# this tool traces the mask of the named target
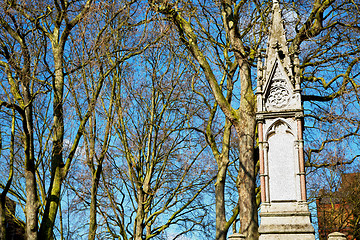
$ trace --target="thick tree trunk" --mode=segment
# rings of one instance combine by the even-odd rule
[[[26,206],[26,232],[27,240],[35,240],[37,239],[38,227],[38,205],[36,193],[36,180],[33,171],[29,170],[25,170],[26,186],[26,193],[27,197]]]
[[[51,182],[49,192],[47,197],[43,220],[40,229],[40,239],[51,239],[54,225],[59,205],[61,189],[61,185],[63,180],[63,174],[62,170],[64,166],[63,159],[63,142],[64,132],[63,99],[64,78],[62,61],[63,57],[63,52],[58,48],[60,47],[53,46],[54,55],[55,77],[53,83],[54,98],[53,103],[54,118],[53,119],[54,130],[53,137],[53,144],[51,162]]]
[[[249,240],[258,239],[258,229],[257,208],[255,194],[255,169],[254,150],[253,146],[254,142],[254,133],[251,133],[251,121],[248,126],[244,125],[242,126],[246,126],[241,136],[239,141],[240,149],[240,167],[237,182],[239,193],[240,222],[241,224],[241,233],[245,234]]]
[[[31,112],[32,110],[30,105],[26,111],[25,115],[27,116],[27,120],[23,121],[26,129],[25,134],[25,169],[26,191],[26,198],[27,196],[26,204],[26,235],[28,240],[36,240],[38,232],[38,206],[39,206],[38,202],[36,181],[35,170],[35,166],[33,156],[32,133],[32,116]]]
[[[30,80],[28,79],[30,75],[30,70],[24,70],[22,86],[24,94],[24,106],[26,106],[22,117],[23,127],[25,135],[25,142],[24,146],[25,158],[25,169],[26,191],[26,232],[27,240],[34,240],[38,239],[38,213],[39,205],[37,193],[36,174],[36,170],[34,156],[33,122],[32,97],[30,92],[29,85]],[[31,69],[28,65],[23,69]]]
[[[135,220],[134,239],[135,240],[142,240],[142,236],[144,231],[144,220],[145,216],[144,203],[144,193],[141,188],[141,187],[138,188],[137,205],[137,211]]]
[[[256,124],[255,111],[255,96],[252,89],[251,81],[250,68],[247,63],[242,62],[240,69],[241,85],[241,100],[239,112],[240,116],[239,121],[234,124],[236,130],[239,138],[239,150],[240,154],[239,159],[240,163],[240,167],[237,181],[239,193],[239,203],[240,213],[241,233],[246,234],[246,239],[250,240],[254,240],[258,239],[258,224],[257,211],[256,196],[255,192],[256,184],[255,168],[256,164],[254,157],[255,133]]]
[[[97,215],[97,197],[98,187],[100,179],[100,175],[102,170],[101,166],[101,164],[95,172],[92,179],[91,196],[90,210],[89,233],[88,239],[90,240],[94,240],[96,236],[97,222],[96,213]]]

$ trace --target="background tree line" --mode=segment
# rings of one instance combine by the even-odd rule
[[[257,148],[255,106],[256,69],[259,55],[264,51],[271,19],[271,1],[181,1],[92,1],[26,1],[10,0],[0,3],[0,52],[1,90],[0,94],[1,192],[0,219],[1,239],[6,239],[5,222],[7,196],[17,203],[17,213],[10,217],[26,230],[26,239],[180,239],[185,236],[194,239],[208,238],[224,240],[229,232],[242,232],[250,239],[258,239],[258,221]],[[291,56],[299,55],[301,61],[296,65],[301,71],[305,117],[306,151],[310,190],[314,198],[320,187],[317,180],[339,166],[352,166],[357,163],[359,152],[359,72],[360,48],[359,1],[315,0],[313,1],[281,2]]]

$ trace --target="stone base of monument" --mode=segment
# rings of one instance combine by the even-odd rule
[[[261,205],[261,211],[260,215],[261,219],[261,223],[259,229],[260,236],[259,240],[304,240],[315,240],[314,229],[311,223],[311,217],[308,207],[307,203],[294,201],[296,202],[277,202],[265,203]]]

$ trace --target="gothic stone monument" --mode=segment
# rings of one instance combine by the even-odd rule
[[[274,0],[272,22],[265,59],[263,62],[260,52],[258,64],[257,103],[257,114],[260,154],[261,212],[261,222],[259,230],[261,240],[315,240],[314,229],[310,221],[310,213],[308,207],[306,195],[305,176],[302,129],[303,113],[301,101],[301,94],[299,72],[299,61],[297,53],[289,54],[280,7],[278,1]]]

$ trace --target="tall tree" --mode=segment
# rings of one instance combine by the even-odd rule
[[[142,56],[143,62],[142,66],[145,71],[140,75],[131,73],[132,68],[128,67],[126,74],[118,76],[116,92],[116,97],[117,120],[115,128],[119,141],[115,142],[117,147],[113,151],[112,169],[107,168],[103,175],[104,190],[108,196],[108,200],[111,211],[106,211],[105,205],[101,210],[108,227],[108,236],[117,237],[123,239],[153,239],[167,234],[167,229],[174,225],[181,229],[179,236],[202,226],[206,215],[206,203],[201,203],[202,193],[212,181],[211,168],[199,168],[203,164],[199,161],[203,148],[195,145],[192,131],[187,126],[191,111],[190,109],[192,96],[188,84],[191,79],[187,72],[188,68],[175,57],[163,42],[151,48]]]
[[[237,184],[239,191],[239,203],[241,227],[241,231],[246,235],[248,239],[256,239],[258,236],[257,230],[258,226],[257,213],[257,208],[255,196],[256,179],[255,172],[256,161],[254,157],[254,149],[256,137],[255,132],[256,123],[255,118],[255,96],[253,92],[253,88],[251,76],[251,63],[254,62],[256,50],[261,42],[257,39],[255,43],[251,46],[246,46],[245,37],[248,32],[253,28],[253,23],[249,22],[244,22],[245,28],[241,33],[239,27],[241,15],[239,11],[246,7],[244,1],[234,5],[229,1],[220,1],[221,4],[200,2],[188,4],[182,8],[172,3],[159,1],[149,1],[155,10],[166,15],[168,20],[172,22],[177,28],[181,39],[184,43],[203,71],[206,78],[211,88],[217,103],[236,130],[239,141],[239,158],[240,166],[237,180]],[[202,27],[201,18],[194,15],[196,7],[199,7],[200,12],[207,13],[209,17],[214,17],[218,22],[218,33],[226,36],[220,37],[220,41],[229,42],[229,45],[225,44],[225,51],[232,50],[236,59],[231,60],[238,66],[240,85],[240,105],[238,109],[234,108],[224,94],[219,84],[219,80],[199,39],[202,33],[205,35],[205,39],[211,41],[216,41],[217,38],[212,36],[211,32],[206,30],[213,26]],[[257,12],[253,20],[260,19],[262,12]],[[195,28],[194,23],[195,22],[196,28],[199,24],[199,29]],[[222,20],[223,25],[219,26]],[[218,20],[219,16],[223,19]],[[220,47],[224,45],[219,43]],[[191,19],[195,19],[193,23]]]
[[[138,44],[143,49],[142,43],[146,42],[145,46],[149,45],[149,39],[144,35],[140,33],[139,41],[129,47],[122,59],[114,59],[112,65],[106,69],[100,65],[89,64],[95,59],[99,59],[107,55],[110,44],[108,37],[111,33],[105,30],[112,24],[114,19],[121,19],[120,13],[127,12],[127,19],[134,16],[129,7],[134,1],[126,1],[110,4],[95,3],[90,0],[85,2],[81,1],[30,2],[14,1],[3,3],[0,22],[3,30],[1,38],[1,54],[3,58],[1,62],[1,69],[7,77],[7,83],[2,85],[5,99],[2,99],[1,106],[15,109],[22,120],[23,145],[25,160],[24,168],[26,185],[26,233],[28,239],[51,239],[60,204],[62,187],[71,167],[88,120],[93,113],[102,88],[106,79],[120,60],[124,61],[139,52]],[[69,118],[72,110],[69,95],[72,89],[70,83],[75,74],[80,82],[86,82],[86,75],[78,75],[79,70],[86,68],[100,69],[101,73],[93,84],[91,93],[86,104],[82,105],[81,114],[77,120]],[[101,23],[97,27],[94,21],[99,16],[103,17]],[[83,50],[82,55],[74,56],[80,45]],[[88,34],[87,30],[95,26],[94,35]],[[34,129],[34,112],[39,113],[36,117],[37,122]],[[69,133],[74,123],[76,130]],[[110,51],[121,51],[124,49],[110,49]],[[42,108],[34,109],[33,104]],[[42,218],[39,224],[39,212]],[[76,94],[82,94],[80,89]],[[37,137],[35,142],[34,136],[35,132]],[[52,122],[48,119],[52,115]],[[125,26],[128,21],[122,22]],[[132,29],[127,25],[127,30]],[[37,193],[41,193],[40,199]]]
[[[153,10],[164,15],[176,28],[180,38],[197,63],[201,68],[217,102],[225,115],[233,125],[239,139],[239,156],[240,166],[238,178],[239,199],[241,230],[249,239],[257,239],[257,206],[255,200],[255,170],[256,162],[254,157],[255,135],[255,107],[256,103],[253,88],[251,72],[257,50],[264,46],[263,41],[269,21],[268,14],[268,2],[256,1],[236,1],[225,0],[212,2],[206,1],[148,1]],[[302,62],[293,64],[301,69],[301,77],[305,91],[304,101],[319,102],[328,101],[332,102],[350,91],[357,94],[357,84],[354,80],[354,67],[359,63],[357,39],[352,37],[341,39],[339,33],[353,35],[350,31],[358,31],[358,23],[355,17],[358,12],[355,2],[347,1],[337,2],[320,0],[292,6],[285,2],[282,8],[289,8],[295,23],[291,25],[295,30],[289,31],[290,53],[292,58],[302,46],[307,50],[300,55]],[[238,108],[234,108],[226,98],[220,86],[220,80],[211,61],[211,54],[206,47],[212,42],[222,42],[229,42],[233,60],[238,66],[240,86],[239,94],[240,102]],[[336,65],[341,62],[346,66],[341,68],[341,73],[336,72],[333,76],[322,71],[313,70],[326,70],[330,63]],[[339,54],[335,51],[332,55],[332,50],[344,48],[344,54]],[[311,90],[315,84],[319,91],[315,93]],[[333,141],[339,138],[326,139],[325,143]],[[211,24],[205,24],[208,17],[212,20]],[[357,128],[355,127],[350,135],[357,132]],[[345,15],[354,16],[344,20]],[[213,53],[223,52],[221,48]],[[325,80],[329,75],[332,80]]]
[[[1,111],[2,154],[9,157],[8,166],[14,166],[13,179],[9,168],[2,172],[2,200],[6,194],[25,204],[27,235],[29,239],[51,239],[57,230],[54,226],[59,217],[64,186],[91,211],[89,239],[94,239],[95,235],[138,239],[160,237],[174,223],[191,232],[199,226],[208,227],[204,222],[208,201],[201,201],[203,191],[210,182],[213,172],[199,171],[202,162],[197,161],[206,145],[200,141],[195,129],[203,133],[218,167],[215,188],[217,239],[224,240],[230,226],[239,211],[241,230],[250,239],[257,239],[256,166],[256,131],[254,83],[257,52],[264,48],[271,11],[271,1],[204,1],[164,1],[160,0],[99,2],[93,1],[14,1],[1,2],[0,33]],[[354,162],[358,158],[359,110],[359,18],[359,1],[313,0],[294,3],[281,2],[288,33],[290,55],[301,74],[306,122],[306,138],[311,141],[307,150],[307,166],[314,171],[322,167]],[[224,189],[229,178],[230,154],[236,152],[237,180],[239,199],[233,214],[227,216]],[[326,152],[336,147],[348,154],[339,162],[324,161]],[[82,171],[92,177],[92,191],[81,191],[88,188],[80,181],[71,182]],[[157,42],[168,27],[168,39],[150,50],[151,43]],[[89,163],[87,172],[81,162],[86,144]],[[231,128],[235,130],[238,150],[232,149]],[[111,125],[116,131],[116,138],[110,134]],[[134,61],[128,62],[129,57],[141,54]],[[75,163],[78,172],[70,172]],[[173,203],[177,196],[183,202]],[[190,191],[198,191],[194,199]],[[189,217],[190,211],[199,219]],[[11,132],[13,118],[16,126]],[[182,49],[187,51],[179,59]],[[221,109],[225,116],[217,112],[217,108]],[[85,173],[81,179],[87,183]],[[11,159],[10,149],[15,155]],[[161,218],[169,221],[160,223]]]
[[[44,89],[35,87],[36,78],[33,82],[33,72],[36,71],[37,61],[32,59],[33,54],[38,55],[43,49],[32,46],[38,40],[38,35],[34,32],[27,34],[28,31],[27,27],[29,23],[23,19],[17,19],[9,9],[9,5],[5,4],[2,7],[0,22],[3,30],[1,40],[1,51],[2,59],[0,63],[3,72],[6,77],[5,85],[3,84],[4,98],[1,102],[1,105],[15,110],[21,118],[24,156],[24,172],[26,184],[26,231],[29,239],[36,239],[38,227],[38,210],[39,206],[38,197],[36,189],[36,171],[34,155],[34,141],[33,118],[33,98]]]

